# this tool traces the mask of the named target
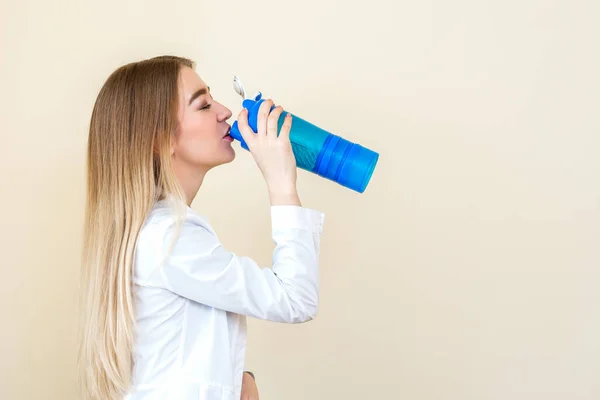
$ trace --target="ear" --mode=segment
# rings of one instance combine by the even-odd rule
[[[176,142],[175,135],[172,135],[170,141],[170,155],[173,156],[175,151]]]
[[[170,145],[170,149],[169,151],[171,156],[173,156],[175,152],[176,144],[176,139],[178,135],[180,127],[178,126],[173,134],[170,135],[169,140]]]

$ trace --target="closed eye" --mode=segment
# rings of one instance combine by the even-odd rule
[[[200,110],[207,110],[211,108],[211,104],[208,104],[204,106],[200,108],[198,109]]]

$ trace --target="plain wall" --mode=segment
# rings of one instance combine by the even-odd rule
[[[2,1],[0,11],[0,93],[2,248],[0,394],[1,399],[75,399],[75,287],[79,264],[85,188],[84,166],[88,124],[96,94],[110,73],[124,63],[165,53],[192,57],[213,93],[237,115],[242,104],[232,88],[232,76],[237,73],[251,91],[259,90],[292,112],[332,132],[380,152],[380,162],[364,195],[300,170],[299,189],[303,205],[326,212],[321,260],[321,305],[317,320],[297,326],[250,320],[247,367],[256,373],[262,400],[297,399],[591,400],[600,398],[600,156],[599,2],[595,1],[383,1],[355,2],[306,0],[301,2],[195,1]],[[210,219],[226,247],[268,265],[272,251],[267,190],[250,154],[237,146],[237,160],[210,173],[192,206]]]

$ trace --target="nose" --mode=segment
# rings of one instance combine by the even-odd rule
[[[232,115],[232,111],[225,106],[220,103],[219,104],[220,110],[219,108],[218,118],[219,122],[222,122],[228,120]]]

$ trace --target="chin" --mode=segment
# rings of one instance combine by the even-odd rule
[[[220,149],[218,157],[213,157],[210,162],[204,162],[203,164],[211,169],[225,164],[231,163],[235,159],[236,155],[235,151],[232,146],[224,150]]]
[[[230,163],[230,162],[234,161],[234,160],[236,156],[236,153],[232,146],[231,151],[231,152],[228,157],[226,163]]]
[[[224,156],[220,163],[219,164],[221,165],[230,163],[235,160],[236,154],[233,148],[231,148],[228,153],[228,154]]]

